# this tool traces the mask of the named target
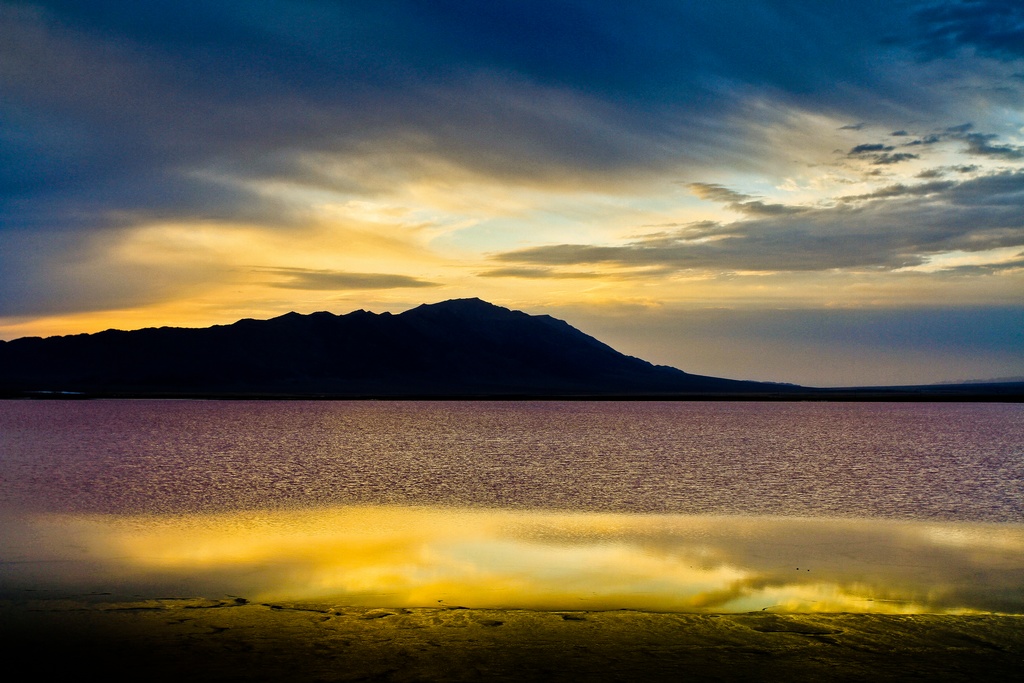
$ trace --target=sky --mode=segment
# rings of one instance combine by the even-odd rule
[[[820,386],[902,384],[1024,376],[1024,4],[1017,0],[803,0],[725,2],[572,0],[470,1],[271,0],[0,2],[0,339],[168,325],[198,327],[297,312],[393,311],[452,298],[478,297],[509,308],[559,317],[625,353],[699,374]]]

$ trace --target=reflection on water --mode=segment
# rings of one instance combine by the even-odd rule
[[[0,583],[9,597],[27,589],[70,593],[96,591],[145,597],[236,595],[253,600],[329,601],[341,604],[385,606],[451,606],[546,609],[644,609],[664,611],[826,611],[914,613],[927,612],[1024,612],[1024,526],[893,521],[566,513],[415,507],[352,506],[313,510],[154,516],[43,514],[6,519],[0,536]]]
[[[434,402],[0,401],[0,596],[56,596],[101,592],[142,597],[235,595],[254,600],[312,600],[354,605],[747,611],[756,610],[889,612],[972,611],[1024,612],[1024,406],[1005,404],[788,404],[672,402]]]

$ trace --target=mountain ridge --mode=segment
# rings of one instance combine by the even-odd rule
[[[562,320],[546,315],[532,315],[468,297],[421,305],[397,314],[359,310],[340,315],[325,310],[307,314],[291,312],[265,320],[246,318],[231,323],[203,328],[155,327],[43,338],[27,337],[0,343],[0,390],[5,393],[76,392],[95,394],[270,394],[337,397],[568,395],[592,396],[784,391],[791,386],[694,375],[623,354]]]
[[[475,297],[423,304],[397,314],[359,309],[341,315],[325,311],[303,314],[292,311],[266,320],[249,318],[203,328],[159,327],[0,341],[0,398],[160,397],[189,398],[436,399],[510,399],[514,398],[889,401],[1024,401],[1024,382],[824,388],[703,376],[629,356],[557,318],[508,309]]]

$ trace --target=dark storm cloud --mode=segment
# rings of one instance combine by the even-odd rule
[[[539,179],[656,169],[687,159],[710,164],[725,160],[754,165],[771,151],[743,145],[744,104],[753,92],[800,107],[852,113],[928,106],[934,97],[872,67],[884,33],[876,18],[906,16],[913,5],[872,0],[813,11],[786,3],[647,3],[641,11],[625,3],[554,0],[495,3],[446,0],[419,2],[224,0],[196,3],[96,0],[88,2],[0,2],[0,197],[0,227],[91,227],[177,215],[289,222],[290,212],[244,186],[246,180],[279,180],[368,194],[391,179],[339,178],[309,161],[317,155],[359,155],[385,140],[395,154],[432,155],[498,178]]]
[[[823,271],[843,268],[892,270],[924,263],[928,256],[954,250],[981,251],[1003,247],[1024,247],[1024,172],[1004,172],[959,182],[939,181],[916,186],[896,185],[871,194],[852,197],[831,208],[805,208],[795,215],[751,218],[728,224],[704,223],[673,231],[646,236],[619,246],[567,244],[536,247],[497,254],[494,258],[503,262],[553,266],[606,263],[627,267],[662,267],[676,270],[757,271]],[[718,192],[719,201],[730,199],[727,192]]]
[[[257,272],[264,272],[284,278],[270,283],[274,287],[290,289],[311,290],[350,290],[373,289],[414,288],[438,286],[436,283],[398,274],[366,273],[358,273],[317,269],[293,268],[259,268]]]
[[[641,7],[609,0],[523,0],[518,2],[329,0],[211,0],[204,2],[97,0],[86,2],[0,0],[0,311],[29,312],[33,300],[55,301],[76,290],[66,282],[45,296],[41,290],[70,276],[57,272],[76,250],[66,246],[71,233],[90,235],[156,221],[222,221],[293,229],[308,222],[302,206],[260,189],[271,184],[371,197],[440,165],[515,183],[616,181],[686,167],[775,172],[781,158],[777,142],[750,132],[789,123],[795,111],[826,115],[857,131],[878,120],[892,130],[907,120],[931,121],[941,131],[950,93],[907,71],[917,67],[902,57],[910,47],[920,58],[954,58],[965,47],[1004,60],[1018,54],[1019,13],[1011,2],[934,3],[911,0],[799,3],[758,0],[742,3],[653,0]],[[763,235],[729,232],[716,243],[676,245],[682,260],[740,262],[756,242],[790,251],[771,258],[783,264],[817,252],[824,212],[736,196],[727,203],[769,231]],[[935,134],[960,140],[969,153],[1006,161],[1017,160],[1021,149],[968,127]],[[858,157],[881,166],[909,160],[908,152],[880,150]],[[653,258],[663,248],[640,243],[628,258]],[[801,245],[799,229],[783,229],[791,217],[803,220],[810,245]],[[956,62],[957,71],[986,77],[976,62]],[[102,301],[116,301],[127,277]],[[33,254],[17,251],[31,242]]]
[[[922,31],[915,41],[916,46],[925,53],[937,56],[946,56],[966,48],[974,49],[984,54],[1003,59],[1016,59],[1024,56],[1024,5],[1018,0],[961,0],[963,1],[929,3],[917,12],[915,17]]]

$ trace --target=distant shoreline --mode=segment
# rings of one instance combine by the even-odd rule
[[[776,392],[729,393],[603,394],[482,393],[478,394],[347,394],[248,392],[159,391],[0,391],[0,399],[52,400],[127,399],[241,400],[314,401],[710,401],[733,402],[985,402],[1024,403],[1024,383],[992,385],[943,385],[919,387],[837,388],[808,389],[798,388]]]

